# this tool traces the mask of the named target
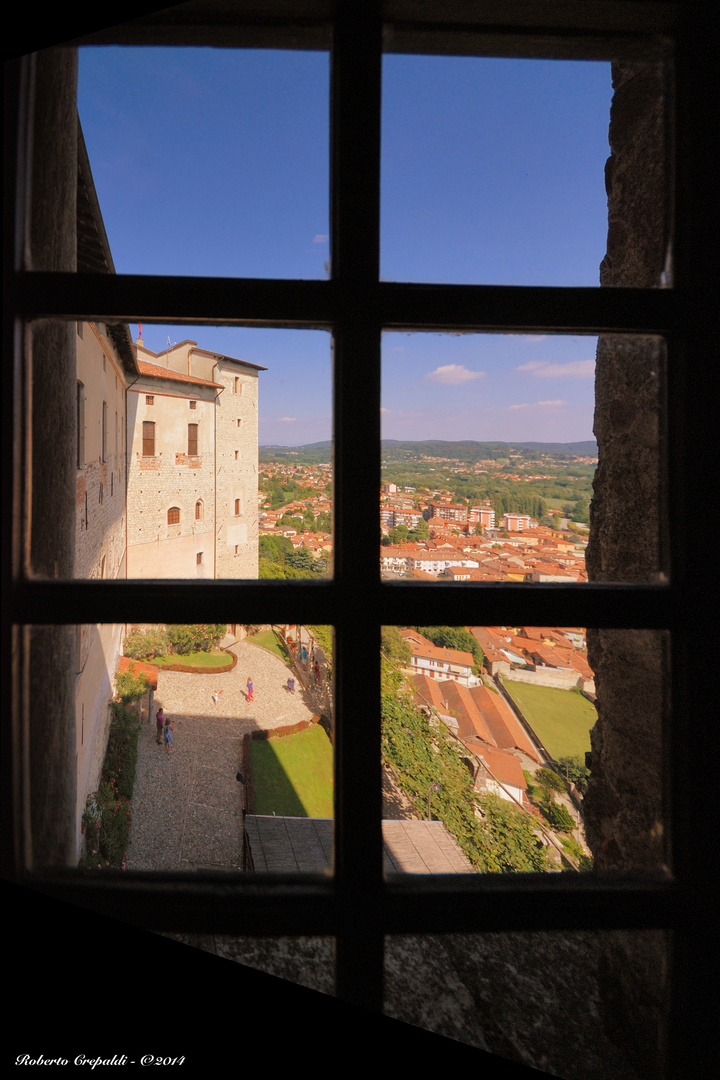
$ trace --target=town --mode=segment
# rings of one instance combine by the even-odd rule
[[[383,579],[411,578],[418,580],[549,582],[587,582],[585,563],[588,529],[588,509],[596,455],[569,452],[564,446],[521,451],[504,444],[492,444],[496,457],[478,457],[475,462],[425,453],[428,444],[405,443],[400,461],[384,463],[383,474],[388,476],[379,493],[380,568]],[[292,448],[260,448],[261,466],[258,498],[260,577],[330,576],[332,571],[332,467],[329,461],[316,460],[323,446],[328,460],[331,456],[330,444]],[[461,448],[484,445],[463,443]],[[442,444],[451,453],[453,443]]]

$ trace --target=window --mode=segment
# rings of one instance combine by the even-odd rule
[[[197,409],[196,408],[197,403],[195,400],[191,400],[190,402],[189,400],[189,408],[193,410]]]
[[[146,395],[145,399],[146,405],[150,405],[150,406],[154,405],[154,395]]]
[[[77,468],[83,468],[85,464],[85,388],[82,382],[78,382],[76,393],[76,413],[77,435]]]
[[[696,823],[715,819],[710,755],[695,750],[713,745],[711,675],[693,663],[695,628],[713,625],[709,585],[716,561],[708,530],[695,530],[688,509],[704,505],[702,462],[715,435],[714,397],[708,393],[716,352],[717,178],[704,156],[715,138],[709,102],[718,98],[717,69],[709,51],[714,38],[702,5],[638,4],[506,5],[470,5],[458,41],[446,6],[401,4],[404,23],[387,27],[388,46],[407,51],[437,48],[531,55],[612,55],[627,42],[632,56],[666,37],[675,41],[674,93],[678,132],[673,214],[677,232],[674,289],[653,289],[418,285],[379,282],[379,162],[381,27],[374,5],[339,5],[333,28],[333,225],[331,282],[223,280],[185,277],[136,281],[107,275],[99,291],[71,273],[57,273],[57,291],[27,268],[13,277],[14,317],[74,320],[79,312],[102,311],[105,318],[184,316],[191,307],[212,321],[291,322],[333,328],[335,373],[335,476],[339,490],[352,493],[336,505],[335,577],[310,589],[314,620],[335,625],[338,644],[337,709],[343,731],[336,747],[338,802],[334,878],[301,888],[288,879],[285,896],[258,884],[177,881],[159,903],[146,884],[124,883],[121,902],[88,877],[66,890],[86,890],[93,906],[171,931],[188,928],[188,909],[197,933],[233,933],[257,919],[265,934],[322,933],[336,935],[336,992],[353,1003],[380,1008],[385,933],[536,930],[559,926],[579,929],[666,928],[674,931],[667,1076],[710,1075],[716,1051],[703,1036],[709,1009],[697,971],[705,971],[714,854]],[[549,625],[670,628],[673,639],[673,688],[668,762],[673,812],[669,819],[674,873],[623,881],[608,877],[555,875],[538,880],[475,878],[449,882],[407,881],[399,891],[383,880],[380,809],[379,668],[380,626],[428,621],[450,625],[474,622],[479,603],[487,621]],[[506,584],[428,589],[381,584],[377,564],[377,495],[380,473],[380,335],[383,328],[407,329],[660,334],[668,335],[668,486],[672,491],[668,535],[674,577],[670,587],[594,583],[580,588],[543,585],[524,593]],[[17,557],[11,598],[13,623],[26,626],[38,609],[90,624],[112,609],[119,621],[171,618],[181,608],[187,622],[226,618],[239,609],[249,623],[302,607],[303,585],[287,581],[249,588],[208,581],[152,586],[152,609],[139,582],[75,583],[24,577]],[[303,40],[304,24],[285,37],[282,26],[251,25],[252,40],[291,45]],[[367,650],[361,696],[354,676],[356,640]],[[155,454],[154,425],[143,425],[143,457]],[[20,483],[15,512],[20,523],[26,520],[25,488]],[[172,27],[190,45],[197,27]],[[112,29],[99,34],[104,42],[115,43]],[[417,12],[435,21],[427,31]]]
[[[239,498],[235,499],[235,509],[234,511],[236,516],[239,516],[241,512],[241,501]]]
[[[188,456],[198,456],[198,424],[188,424],[188,451],[187,449]]]
[[[196,555],[196,564],[200,566],[203,562],[203,552],[198,552]]]
[[[101,423],[102,429],[101,434],[102,456],[102,461],[107,461],[108,449],[107,445],[108,441],[108,408],[107,403],[103,400],[102,407],[102,416]]]
[[[202,520],[204,516],[204,505],[201,499],[197,501],[195,508],[195,520]]]
[[[155,422],[143,421],[143,447],[142,451],[143,457],[151,457],[155,455]]]
[[[167,513],[167,521],[168,525],[175,525],[180,523],[180,509],[177,507],[170,507]]]

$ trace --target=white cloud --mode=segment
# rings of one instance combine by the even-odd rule
[[[537,360],[526,363],[515,369],[519,371],[527,371],[538,377],[546,378],[570,376],[592,378],[595,371],[595,360],[574,361],[563,364]]]
[[[540,401],[533,403],[514,404],[509,406],[509,410],[515,410],[531,408],[533,409],[540,408],[555,408],[564,406],[568,404],[568,402],[564,400],[553,400],[551,401]]]
[[[459,385],[469,381],[483,378],[486,372],[478,371],[471,371],[463,366],[465,365],[451,364],[439,367],[425,377],[429,380],[449,385]]]
[[[298,418],[292,417],[282,417],[276,418],[276,422],[296,422]]]
[[[329,240],[329,235],[321,234],[316,234],[313,239],[312,243],[317,244],[324,243]]]

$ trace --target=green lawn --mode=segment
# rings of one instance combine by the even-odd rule
[[[504,685],[508,692],[517,703],[528,721],[554,759],[566,756],[582,756],[591,749],[589,732],[597,718],[596,707],[578,692],[505,680]]]
[[[286,816],[333,818],[333,759],[331,742],[319,724],[306,730],[280,739],[252,740],[252,764],[256,814]]]
[[[248,641],[265,649],[277,655],[283,662],[288,663],[288,658],[274,631],[267,630],[248,637]]]
[[[165,668],[177,665],[202,668],[227,667],[231,662],[232,658],[229,653],[219,650],[214,650],[209,652],[196,651],[185,654],[174,654],[166,656],[159,656],[145,662],[150,663],[160,668]]]

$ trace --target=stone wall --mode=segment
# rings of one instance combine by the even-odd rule
[[[217,458],[217,512],[216,533],[217,541],[216,576],[220,578],[243,578],[256,579],[258,575],[258,376],[256,371],[231,361],[223,361],[215,367],[214,379],[226,387],[218,397],[216,454]]]
[[[541,670],[529,671],[521,669],[511,669],[504,677],[513,681],[562,689],[569,689],[576,687],[590,693],[594,693],[594,679],[584,679],[579,672],[563,670]]]
[[[663,864],[662,728],[669,683],[668,660],[661,631],[588,629],[588,659],[596,677],[598,720],[591,734],[591,776],[584,806],[586,833],[597,869],[655,868]],[[659,339],[602,336],[597,349],[595,431],[599,448],[599,461],[594,483],[587,565],[590,581],[656,582],[663,579],[664,527],[660,477],[661,445],[660,407],[664,374],[664,349]],[[614,93],[610,127],[611,154],[606,171],[609,213],[608,247],[600,272],[602,286],[659,287],[669,283],[668,234],[665,209],[664,76],[661,65],[613,64]],[[600,974],[601,1001],[606,1028],[612,1039],[624,1048],[640,1075],[649,1078],[661,1075],[666,984],[666,940],[661,932],[615,932],[602,935]]]
[[[215,389],[189,383],[172,385],[163,380],[143,377],[137,380],[128,396],[128,437],[129,459],[128,492],[128,578],[180,578],[213,577],[215,572],[214,518],[215,514]],[[155,423],[155,454],[143,456],[143,424],[146,420]],[[188,423],[198,423],[198,456],[188,457]],[[181,519],[177,525],[168,525],[168,512],[171,507],[179,507]],[[196,503],[202,504],[201,517],[196,518]],[[203,561],[198,565],[197,556],[201,551]],[[190,409],[190,400],[195,401],[195,409]]]

